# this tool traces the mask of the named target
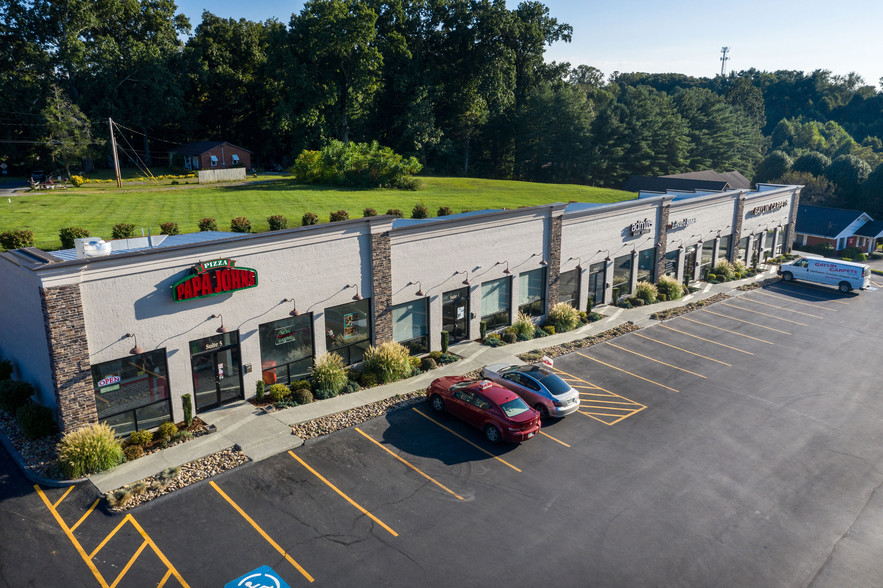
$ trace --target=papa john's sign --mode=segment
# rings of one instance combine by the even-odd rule
[[[201,262],[194,266],[188,276],[172,285],[174,301],[182,301],[201,298],[256,287],[258,283],[258,275],[255,269],[247,268],[235,268],[235,260],[227,258]]]

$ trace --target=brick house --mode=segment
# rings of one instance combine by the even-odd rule
[[[179,160],[183,157],[182,167],[189,170],[225,169],[233,167],[243,167],[247,170],[252,168],[252,152],[227,142],[217,141],[202,141],[179,146],[169,153],[171,161]]]
[[[795,246],[799,248],[827,243],[837,251],[850,247],[857,247],[868,254],[875,250],[878,239],[883,238],[883,221],[876,221],[868,214],[857,210],[843,209],[806,205],[799,205],[795,233],[796,233]]]

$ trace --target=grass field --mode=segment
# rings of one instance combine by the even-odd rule
[[[123,222],[136,224],[136,234],[150,230],[152,234],[160,234],[160,223],[177,222],[182,233],[198,231],[197,220],[214,216],[220,230],[229,230],[230,219],[241,216],[249,218],[254,232],[268,231],[267,217],[278,214],[287,217],[290,226],[299,226],[303,213],[312,212],[318,215],[321,222],[327,222],[331,211],[347,210],[351,218],[361,217],[364,208],[371,207],[381,214],[392,208],[401,209],[408,218],[415,204],[422,201],[434,216],[438,207],[447,206],[455,212],[493,208],[511,208],[557,202],[614,202],[636,198],[634,193],[592,187],[464,178],[423,177],[424,189],[417,191],[380,190],[355,190],[299,184],[286,175],[263,175],[239,185],[200,186],[192,184],[172,185],[168,179],[155,186],[149,182],[128,181],[120,191],[114,183],[88,184],[75,188],[19,192],[8,202],[0,202],[0,232],[16,229],[31,229],[35,234],[36,246],[49,251],[61,247],[58,231],[61,227],[79,226],[89,231],[91,235],[110,240],[112,225]]]

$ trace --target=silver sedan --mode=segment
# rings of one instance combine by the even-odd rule
[[[515,392],[545,417],[562,417],[577,411],[580,405],[579,393],[558,376],[544,368],[532,365],[491,364],[481,369],[482,377],[506,387]]]

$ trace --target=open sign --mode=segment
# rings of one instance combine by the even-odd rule
[[[479,383],[479,387],[481,390],[485,390],[489,388],[493,385],[491,381],[487,380],[484,380]]]
[[[108,386],[108,385],[120,383],[121,379],[119,376],[108,376],[98,382],[97,386],[100,387]]]
[[[542,360],[542,364],[548,367],[553,367],[553,359],[547,356],[543,356],[541,362]]]

